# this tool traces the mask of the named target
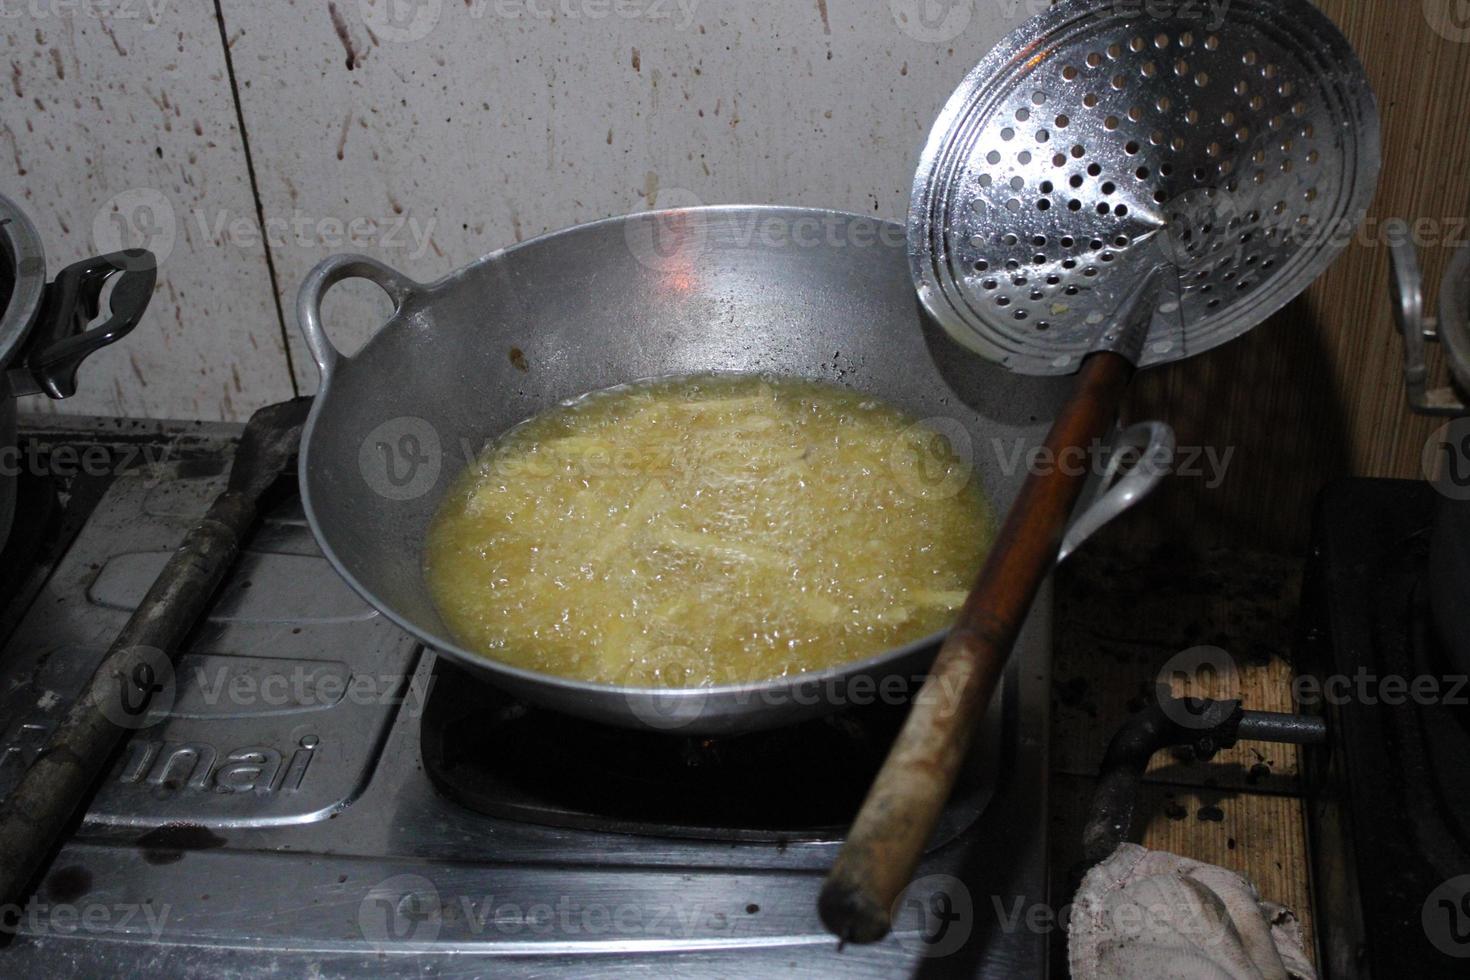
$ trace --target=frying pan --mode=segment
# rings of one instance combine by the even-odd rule
[[[695,689],[634,688],[582,682],[523,670],[476,654],[457,643],[435,609],[421,573],[424,532],[448,484],[489,439],[561,400],[637,379],[707,371],[763,372],[837,382],[877,396],[928,423],[973,463],[971,473],[996,508],[1006,507],[1020,486],[1023,453],[1035,447],[1066,386],[1022,377],[977,361],[925,318],[915,298],[901,225],[830,211],[732,206],[661,212],[614,218],[561,231],[497,252],[431,286],[415,283],[372,259],[344,254],[327,259],[311,273],[299,293],[299,322],[323,379],[301,441],[300,480],[306,517],[326,557],[363,597],[425,644],[521,698],[568,714],[631,728],[714,734],[770,728],[860,702],[888,678],[923,674],[942,633],[848,664],[793,677]],[[332,285],[355,276],[377,283],[395,303],[393,318],[351,357],[334,348],[323,327],[320,303]],[[1124,475],[1077,521],[1071,546],[1146,492],[1166,471],[1173,435],[1165,426],[1143,426],[1124,434],[1153,464]]]

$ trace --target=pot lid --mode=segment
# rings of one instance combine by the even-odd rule
[[[33,225],[16,204],[7,197],[0,195],[0,369],[7,365],[30,330],[37,316],[45,285],[45,260],[43,248]]]
[[[1470,245],[1463,245],[1455,251],[1442,282],[1439,302],[1437,331],[1451,375],[1462,393],[1470,396]]]

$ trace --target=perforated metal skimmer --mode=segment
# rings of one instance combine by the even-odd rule
[[[1286,304],[1321,273],[1350,238],[1370,203],[1380,165],[1376,104],[1356,56],[1336,27],[1305,0],[1233,0],[1221,10],[1197,2],[1121,4],[1113,0],[1066,0],[1018,28],[967,76],[939,115],[916,173],[908,231],[914,279],[924,306],[959,342],[1026,375],[1074,372],[1130,293],[1156,267],[1164,278],[1138,363],[1146,367],[1203,352],[1243,333]]]

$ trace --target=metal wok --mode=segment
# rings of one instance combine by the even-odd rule
[[[550,405],[592,390],[643,378],[706,371],[765,372],[837,382],[875,395],[931,423],[974,463],[972,472],[997,510],[1004,511],[1026,474],[1022,451],[1038,444],[1067,384],[1015,375],[978,360],[931,325],[918,307],[901,226],[860,216],[816,210],[732,206],[639,214],[573,227],[496,252],[434,284],[420,285],[369,258],[341,254],[323,261],[304,282],[297,305],[301,328],[323,379],[300,444],[300,482],[307,519],[327,559],[364,598],[424,643],[528,702],[619,726],[714,734],[773,727],[871,698],[882,678],[922,673],[943,633],[821,672],[746,684],[692,689],[641,689],[582,682],[518,669],[470,652],[453,641],[427,592],[420,559],[426,528],[449,482],[491,438]],[[390,321],[350,358],[335,349],[322,327],[321,302],[332,285],[356,276],[380,285],[396,306]],[[1103,495],[1075,526],[1072,543],[1141,496],[1163,473],[1138,466]],[[1154,425],[1150,456],[1167,455],[1168,428]]]

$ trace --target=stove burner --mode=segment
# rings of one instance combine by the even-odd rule
[[[1434,897],[1445,884],[1470,872],[1470,725],[1467,720],[1470,686],[1440,645],[1429,612],[1427,578],[1429,540],[1436,495],[1426,483],[1355,478],[1330,487],[1320,501],[1304,597],[1304,630],[1298,671],[1318,678],[1333,743],[1305,756],[1312,798],[1310,828],[1323,955],[1332,976],[1463,976],[1463,964],[1450,957],[1470,954],[1470,935],[1455,949],[1457,934],[1436,928]],[[1337,678],[1337,694],[1327,696],[1329,678]],[[1417,683],[1433,695],[1412,694]]]
[[[423,761],[433,784],[449,798],[477,812],[531,823],[653,836],[741,841],[840,840],[907,713],[907,705],[876,704],[774,730],[724,737],[695,736],[626,730],[571,718],[516,701],[444,657],[438,658],[421,734]],[[983,809],[985,789],[972,777],[957,789],[936,846],[963,830]]]

